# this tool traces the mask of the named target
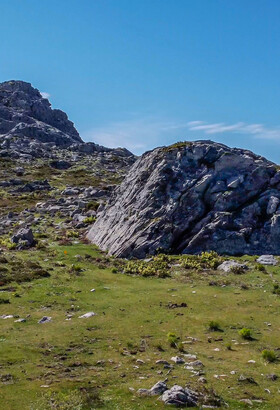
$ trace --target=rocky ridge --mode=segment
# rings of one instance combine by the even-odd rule
[[[147,254],[155,254],[160,251],[170,253],[198,253],[208,250],[214,250],[221,254],[237,255],[246,254],[280,254],[280,172],[275,164],[247,150],[232,148],[209,141],[177,143],[169,147],[158,148],[145,154],[137,160],[120,186],[116,188],[107,206],[100,211],[96,222],[88,233],[88,238],[102,249],[116,256],[144,258]]]
[[[44,221],[58,216],[62,219],[61,228],[66,229],[82,229],[86,227],[85,220],[91,221],[95,216],[97,207],[107,201],[113,188],[122,180],[128,169],[134,162],[136,158],[133,154],[124,148],[109,149],[91,142],[87,143],[82,140],[74,125],[63,111],[52,108],[48,100],[42,96],[40,92],[30,84],[22,81],[8,81],[0,84],[0,188],[1,192],[0,207],[0,235],[17,235],[17,230],[34,228],[36,234],[36,226]]]
[[[124,157],[134,157],[129,151],[123,148],[112,149],[101,146],[91,142],[87,143],[83,142],[77,130],[64,112],[58,109],[52,109],[49,100],[43,97],[39,90],[35,88],[29,83],[22,81],[13,81],[0,82],[0,157],[7,157],[18,158],[24,160],[29,160],[33,158],[56,158],[57,154],[56,149],[68,149],[71,153],[90,154],[101,152],[112,152],[116,155]]]

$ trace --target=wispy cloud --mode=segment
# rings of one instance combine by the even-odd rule
[[[50,94],[46,92],[40,92],[41,96],[46,99],[49,99],[50,98]]]
[[[200,139],[210,136],[220,135],[222,138],[234,134],[238,134],[254,138],[276,140],[280,140],[280,127],[268,127],[260,123],[252,123],[238,122],[230,124],[222,122],[209,123],[204,121],[185,121],[165,119],[149,116],[145,117],[134,117],[126,120],[114,122],[102,126],[96,127],[84,133],[82,137],[86,140],[110,147],[125,147],[136,153],[141,153],[146,150],[162,145],[166,145],[175,140],[195,139],[194,132],[196,132]]]
[[[99,144],[111,147],[118,147],[123,146],[135,152],[142,151],[160,144],[159,141],[161,137],[174,132],[177,130],[187,128],[187,123],[181,123],[167,120],[163,120],[153,117],[146,117],[144,118],[135,118],[123,121],[115,122],[105,126],[94,128],[83,134],[83,137],[87,140],[93,141]]]
[[[192,131],[202,131],[206,134],[234,133],[248,135],[252,135],[258,138],[267,139],[280,139],[280,127],[266,127],[265,125],[256,123],[250,124],[242,122],[238,122],[233,124],[219,123],[213,123],[213,124],[202,121],[192,121],[188,123],[188,129]]]

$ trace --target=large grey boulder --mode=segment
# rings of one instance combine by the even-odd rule
[[[35,242],[32,230],[29,228],[21,228],[11,237],[11,241],[16,244],[20,244],[20,243],[24,244],[25,247],[31,247]]]
[[[178,385],[174,385],[171,389],[165,391],[162,396],[161,398],[164,403],[168,405],[174,405],[177,407],[196,407],[198,403],[198,397],[197,393],[188,388],[184,388]]]
[[[209,141],[177,143],[168,147],[158,148],[142,155],[131,168],[122,184],[115,190],[108,203],[98,214],[97,220],[88,233],[88,239],[110,254],[120,257],[136,257],[143,258],[148,254],[154,254],[160,250],[175,253],[197,253],[208,250],[213,250],[221,254],[237,255],[246,254],[280,254],[280,208],[278,204],[280,200],[280,184],[279,173],[275,164],[247,150],[232,148]]]

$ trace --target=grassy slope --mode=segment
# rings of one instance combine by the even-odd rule
[[[90,386],[94,392],[89,404],[81,408],[128,409],[146,409],[163,408],[162,403],[155,398],[141,398],[128,389],[149,388],[157,381],[165,379],[167,371],[154,362],[159,359],[168,360],[179,352],[167,345],[167,332],[175,332],[184,341],[189,336],[197,338],[197,342],[185,345],[188,353],[195,353],[205,366],[205,376],[208,382],[207,387],[212,388],[228,402],[231,408],[243,408],[238,399],[247,398],[263,398],[263,404],[254,403],[254,408],[277,409],[279,401],[279,381],[269,381],[265,376],[270,373],[278,373],[279,364],[266,364],[261,358],[261,349],[278,347],[280,333],[279,298],[272,294],[272,278],[278,279],[278,268],[270,268],[272,277],[265,273],[253,271],[244,275],[223,275],[216,273],[211,277],[198,273],[174,272],[172,278],[164,279],[134,277],[121,274],[114,274],[110,268],[102,269],[83,257],[86,253],[95,256],[99,253],[90,245],[78,244],[66,247],[53,244],[49,249],[17,252],[18,258],[37,261],[51,273],[51,277],[17,285],[14,293],[4,292],[2,297],[9,297],[11,304],[0,304],[0,314],[31,315],[26,323],[14,323],[14,319],[1,320],[0,347],[0,375],[13,375],[13,383],[1,383],[0,398],[6,409],[47,409],[52,392],[61,392],[54,398],[55,408],[79,408],[79,399]],[[168,377],[168,385],[175,384],[197,386],[197,377],[191,377],[191,373],[179,365],[174,365],[174,369]],[[252,329],[256,340],[244,343],[238,334],[238,328],[247,327]],[[224,332],[209,332],[206,325],[211,320],[219,320]],[[83,256],[79,264],[85,270],[79,275],[71,272],[71,264],[77,264],[76,254]],[[253,377],[259,385],[245,384],[237,381],[240,374]],[[226,280],[231,284],[227,287],[209,286],[209,280]],[[187,308],[167,309],[168,301],[188,304]],[[43,315],[52,316],[52,322],[40,326],[37,322]],[[87,319],[79,319],[78,316],[90,311],[96,312],[97,316]],[[233,351],[226,350],[226,343],[234,339],[240,344],[232,343]],[[67,311],[74,314],[71,321],[65,321]],[[250,285],[248,290],[240,289],[241,283]],[[138,358],[146,361],[141,366],[135,362]],[[216,379],[213,375],[227,375],[221,379]],[[256,360],[256,364],[247,364],[250,359]],[[158,350],[159,343],[164,349],[164,353]],[[233,370],[237,371],[235,375],[229,374]],[[272,394],[264,392],[267,387]],[[267,326],[264,322],[270,322],[272,326]],[[212,343],[207,342],[210,335]],[[98,364],[101,359],[105,363]],[[93,287],[96,291],[90,292]]]

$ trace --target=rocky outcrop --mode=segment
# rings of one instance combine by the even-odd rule
[[[55,149],[68,149],[72,154],[83,155],[90,155],[100,153],[112,153],[118,157],[122,158],[127,157],[134,158],[131,152],[123,148],[110,149],[91,142],[83,142],[77,130],[64,112],[58,109],[52,109],[50,103],[47,98],[44,98],[38,89],[33,88],[31,84],[23,81],[7,81],[0,84],[0,157],[10,157],[15,159],[30,160],[34,158],[49,158],[56,159]]]
[[[0,134],[11,137],[27,137],[42,142],[52,142],[59,146],[69,146],[74,143],[83,142],[74,126],[63,111],[56,109],[52,109],[48,99],[44,98],[38,90],[33,88],[31,84],[21,81],[7,81],[0,84]]]
[[[232,149],[224,145],[207,141],[179,143],[169,147],[159,148],[145,154],[133,165],[124,181],[114,192],[108,204],[99,214],[97,220],[88,233],[88,239],[111,254],[121,257],[144,257],[148,254],[154,254],[160,251],[175,253],[197,253],[208,250],[214,250],[221,254],[237,255],[244,254],[280,254],[280,172],[275,164],[249,151],[236,148]]]

